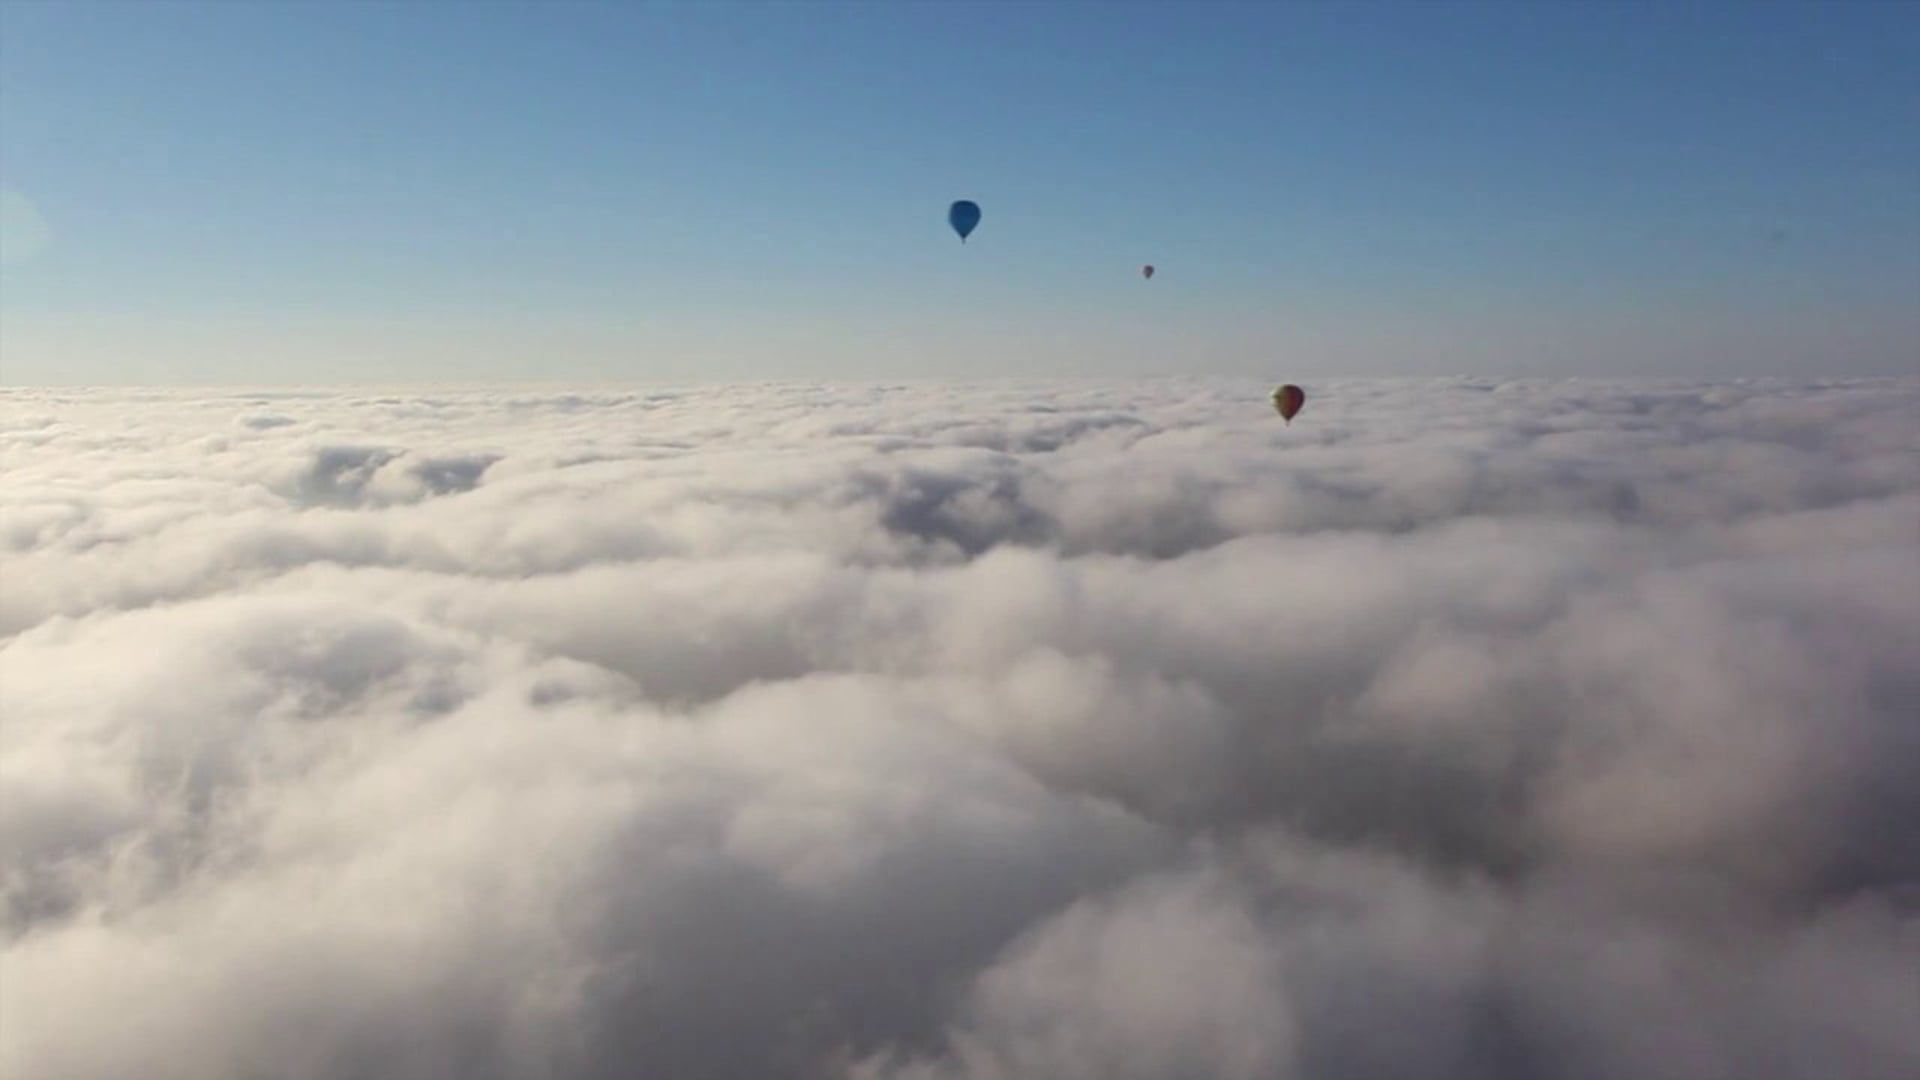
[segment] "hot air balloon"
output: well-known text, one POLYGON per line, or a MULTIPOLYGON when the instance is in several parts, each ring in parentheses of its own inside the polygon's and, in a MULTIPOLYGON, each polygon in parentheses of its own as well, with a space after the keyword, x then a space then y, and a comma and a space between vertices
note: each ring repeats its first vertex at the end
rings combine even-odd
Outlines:
POLYGON ((1149 280, 1154 276, 1155 270, 1154 265, 1148 264, 1142 267, 1142 273, 1143 277, 1149 280))
POLYGON ((1272 402, 1276 410, 1289 425, 1291 420, 1300 410, 1304 403, 1305 395, 1301 388, 1292 384, 1285 384, 1275 389, 1272 394, 1272 402))
POLYGON ((965 244, 968 235, 977 227, 982 215, 979 206, 974 202, 967 200, 959 200, 951 204, 948 214, 949 223, 965 244))

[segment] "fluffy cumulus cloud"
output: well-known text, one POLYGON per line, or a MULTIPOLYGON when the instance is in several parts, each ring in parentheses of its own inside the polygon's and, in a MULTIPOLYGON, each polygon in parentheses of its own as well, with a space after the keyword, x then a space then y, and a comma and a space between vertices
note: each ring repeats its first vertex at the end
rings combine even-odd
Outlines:
POLYGON ((1314 384, 1302 417, 1281 425, 1257 386, 1218 381, 537 391, 4 391, 0 416, 0 1074, 25 1079, 290 1077, 1319 1078, 1911 1078, 1920 1070, 1920 385, 1911 380, 1689 384, 1448 380, 1314 384))

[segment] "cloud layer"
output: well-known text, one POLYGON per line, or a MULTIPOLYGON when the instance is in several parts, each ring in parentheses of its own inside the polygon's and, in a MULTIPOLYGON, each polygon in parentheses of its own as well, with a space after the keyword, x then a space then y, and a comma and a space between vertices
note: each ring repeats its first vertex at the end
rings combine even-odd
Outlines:
POLYGON ((1223 381, 872 386, 774 385, 621 391, 0 392, 0 1073, 14 1077, 857 1077, 863 1080, 1180 1077, 1913 1077, 1920 1065, 1920 382, 1496 382, 1459 379, 1310 385, 1306 412, 1282 426, 1256 386, 1223 381))

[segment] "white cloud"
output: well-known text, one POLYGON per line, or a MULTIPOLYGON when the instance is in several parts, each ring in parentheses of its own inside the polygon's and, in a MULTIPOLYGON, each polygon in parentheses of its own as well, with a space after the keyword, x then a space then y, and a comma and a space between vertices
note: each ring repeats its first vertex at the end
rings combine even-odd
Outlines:
POLYGON ((1215 381, 546 391, 5 391, 0 401, 0 783, 0 1070, 11 1076, 686 1076, 1908 1076, 1920 1068, 1920 794, 1920 433, 1915 382, 1501 383, 1459 379, 1320 385, 1293 426, 1277 424, 1259 387, 1215 381))

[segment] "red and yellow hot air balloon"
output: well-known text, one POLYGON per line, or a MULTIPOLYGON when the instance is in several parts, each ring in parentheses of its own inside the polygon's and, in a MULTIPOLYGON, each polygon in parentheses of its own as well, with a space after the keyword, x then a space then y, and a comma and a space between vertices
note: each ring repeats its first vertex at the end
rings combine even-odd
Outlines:
POLYGON ((1274 408, 1289 425, 1291 420, 1302 408, 1305 398, 1304 391, 1296 385, 1286 384, 1275 389, 1271 396, 1274 408))

